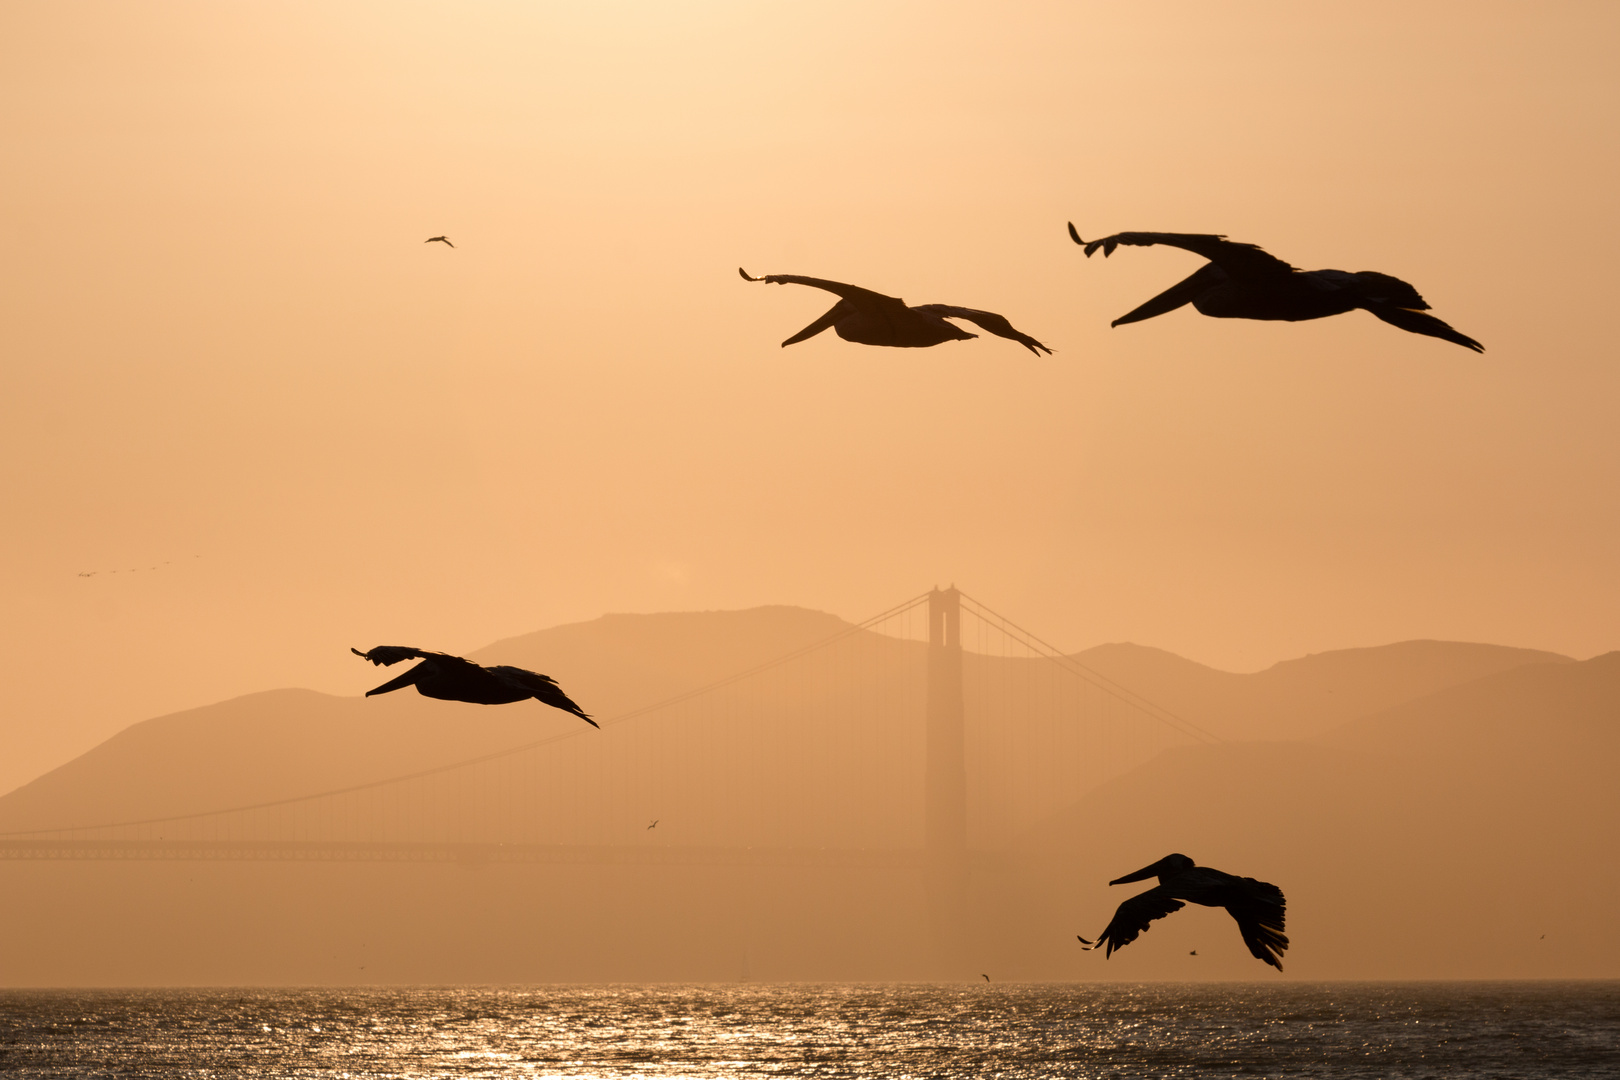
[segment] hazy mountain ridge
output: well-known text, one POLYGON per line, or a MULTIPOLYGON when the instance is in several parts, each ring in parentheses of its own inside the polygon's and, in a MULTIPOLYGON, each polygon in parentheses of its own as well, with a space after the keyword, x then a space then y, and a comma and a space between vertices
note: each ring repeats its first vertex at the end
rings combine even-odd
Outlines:
POLYGON ((833 614, 786 605, 770 605, 745 610, 640 614, 610 614, 586 622, 563 625, 498 641, 468 655, 482 664, 512 664, 551 674, 591 714, 604 720, 715 682, 854 628, 833 614))
POLYGON ((76 827, 208 811, 304 795, 405 774, 511 746, 565 726, 551 717, 467 708, 410 694, 371 700, 337 697, 300 688, 267 691, 134 724, 76 759, 0 798, 0 831, 76 827))
POLYGON ((1256 673, 1227 673, 1157 649, 1129 644, 1108 644, 1073 655, 1074 659, 1224 738, 1241 740, 1306 738, 1341 724, 1484 676, 1534 663, 1573 663, 1572 658, 1544 651, 1474 643, 1413 640, 1382 646, 1331 651, 1280 662, 1256 673))
POLYGON ((1455 747, 1465 741, 1510 741, 1519 752, 1532 754, 1548 746, 1547 733, 1592 738, 1601 745, 1620 737, 1620 716, 1614 691, 1620 680, 1620 650, 1582 661, 1530 665, 1495 673, 1409 701, 1327 731, 1317 740, 1331 746, 1398 747, 1403 755, 1455 747))
MULTIPOLYGON (((199 812, 362 784, 503 749, 567 728, 573 721, 533 704, 495 708, 432 701, 409 691, 367 700, 291 689, 261 692, 135 724, 81 756, 0 798, 0 831, 48 828, 199 812)), ((1350 716, 1372 714, 1405 692, 1416 698, 1485 673, 1533 663, 1573 663, 1567 658, 1534 650, 1446 642, 1406 642, 1388 646, 1307 656, 1252 674, 1226 673, 1152 647, 1113 643, 1074 654, 1079 663, 1228 739, 1271 739, 1318 734, 1350 716)), ((828 613, 780 605, 736 611, 616 614, 501 640, 469 655, 482 663, 511 663, 550 673, 592 714, 604 720, 692 690, 851 630, 851 625, 828 613)), ((392 674, 355 661, 357 694, 392 674)))

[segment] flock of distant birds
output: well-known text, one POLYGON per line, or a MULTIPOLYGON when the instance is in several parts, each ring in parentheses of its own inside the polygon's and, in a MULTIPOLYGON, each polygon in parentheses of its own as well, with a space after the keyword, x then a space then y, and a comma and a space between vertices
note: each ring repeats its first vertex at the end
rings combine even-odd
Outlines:
MULTIPOLYGON (((77 576, 81 578, 91 578, 103 574, 117 574, 121 571, 115 569, 102 571, 97 570, 77 572, 77 576)), ((148 567, 147 570, 154 571, 161 569, 161 567, 171 565, 171 560, 164 560, 159 564, 148 567)), ((132 567, 127 570, 128 574, 142 572, 140 567, 132 567)), ((194 555, 193 558, 200 558, 200 555, 194 555)))
MULTIPOLYGON (((1070 222, 1067 232, 1088 258, 1100 249, 1107 258, 1120 246, 1175 246, 1208 260, 1185 279, 1111 323, 1115 327, 1165 314, 1190 303, 1200 314, 1220 318, 1305 321, 1361 309, 1402 330, 1442 339, 1482 353, 1485 347, 1427 312, 1429 306, 1413 286, 1395 277, 1371 271, 1300 270, 1250 244, 1234 242, 1216 234, 1125 232, 1086 242, 1070 222)), ((1111 881, 1110 886, 1158 878, 1158 885, 1124 901, 1095 941, 1076 935, 1085 949, 1103 949, 1106 957, 1133 941, 1155 921, 1191 903, 1225 909, 1237 923, 1241 937, 1253 956, 1280 971, 1286 947, 1284 894, 1276 885, 1196 865, 1187 855, 1171 854, 1137 871, 1111 881)), ((1016 328, 1001 314, 949 304, 908 305, 901 299, 840 282, 793 274, 753 276, 738 268, 747 282, 803 285, 831 292, 840 299, 825 314, 781 343, 784 348, 831 329, 843 340, 874 346, 916 348, 978 337, 949 320, 964 320, 991 334, 1020 343, 1036 355, 1053 353, 1047 345, 1016 328)), ((504 704, 533 699, 600 727, 550 676, 510 665, 485 666, 447 653, 387 645, 354 654, 380 667, 417 659, 412 669, 366 692, 366 698, 413 686, 422 695, 443 700, 483 704, 504 704)), ((456 247, 446 235, 423 241, 456 247)))

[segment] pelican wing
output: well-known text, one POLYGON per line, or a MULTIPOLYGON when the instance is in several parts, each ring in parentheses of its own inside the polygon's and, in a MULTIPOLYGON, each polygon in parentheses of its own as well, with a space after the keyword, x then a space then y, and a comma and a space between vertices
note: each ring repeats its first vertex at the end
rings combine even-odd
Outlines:
POLYGON ((1091 241, 1082 240, 1071 222, 1069 230, 1072 239, 1083 247, 1088 258, 1100 247, 1107 258, 1117 246, 1173 246, 1198 254, 1219 266, 1235 278, 1270 277, 1294 272, 1296 268, 1252 244, 1229 241, 1221 234, 1201 234, 1126 232, 1091 241))
POLYGON ((761 277, 753 277, 739 267, 739 274, 747 281, 781 284, 787 283, 804 285, 825 290, 857 304, 870 305, 904 305, 903 300, 855 286, 824 279, 798 275, 768 275, 761 277))
POLYGON ((1281 890, 1273 884, 1243 877, 1238 895, 1223 905, 1237 923, 1244 941, 1252 955, 1281 971, 1280 957, 1290 944, 1285 932, 1285 898, 1281 890))
POLYGON ((526 689, 537 699, 543 703, 575 715, 595 727, 600 726, 562 691, 554 679, 547 675, 508 665, 496 665, 485 669, 493 674, 526 689))
POLYGON ((366 692, 366 697, 384 694, 416 684, 424 677, 460 669, 462 673, 482 672, 482 668, 470 661, 449 654, 420 650, 413 647, 393 646, 378 646, 366 653, 350 648, 352 652, 378 665, 387 666, 409 659, 421 659, 420 663, 391 680, 366 692))
POLYGON ((1415 310, 1428 310, 1430 306, 1412 285, 1396 277, 1372 271, 1349 272, 1329 269, 1311 271, 1308 276, 1314 279, 1351 292, 1364 301, 1415 310))
POLYGON ((480 666, 463 658, 440 652, 420 650, 413 647, 393 646, 377 646, 365 654, 351 648, 351 652, 369 660, 376 665, 387 666, 409 659, 420 659, 442 670, 451 671, 458 669, 464 671, 468 669, 481 670, 480 666))
POLYGON ((445 655, 420 650, 413 647, 395 646, 378 646, 366 652, 351 648, 351 652, 380 666, 389 666, 407 659, 423 659, 445 655))
POLYGON ((1482 354, 1485 348, 1481 343, 1456 330, 1442 320, 1424 312, 1385 304, 1365 303, 1364 308, 1382 321, 1407 331, 1439 338, 1465 347, 1482 354))
POLYGON ((1125 900, 1118 908, 1111 921, 1091 948, 1106 947, 1105 958, 1114 951, 1133 941, 1150 927, 1150 923, 1184 907, 1183 902, 1173 897, 1166 886, 1162 885, 1125 900))
POLYGON ((964 319, 974 323, 992 334, 1018 342, 1037 355, 1043 351, 1050 355, 1052 350, 1034 338, 1014 328, 1006 318, 998 314, 969 308, 942 304, 917 305, 912 309, 941 317, 964 319))

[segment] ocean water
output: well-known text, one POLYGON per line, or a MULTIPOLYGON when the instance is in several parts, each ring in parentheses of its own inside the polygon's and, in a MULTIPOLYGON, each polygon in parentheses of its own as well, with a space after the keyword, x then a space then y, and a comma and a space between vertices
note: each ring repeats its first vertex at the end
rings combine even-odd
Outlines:
POLYGON ((1207 1076, 1620 1078, 1620 982, 1403 984, 727 985, 628 985, 495 988, 243 989, 0 992, 0 1071, 18 1077, 1180 1077, 1207 1076))

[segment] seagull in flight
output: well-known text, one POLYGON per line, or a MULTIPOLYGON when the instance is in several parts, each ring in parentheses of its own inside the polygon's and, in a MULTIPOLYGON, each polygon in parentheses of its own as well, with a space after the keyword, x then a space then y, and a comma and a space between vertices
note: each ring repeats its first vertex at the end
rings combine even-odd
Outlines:
POLYGON ((401 646, 378 646, 366 652, 351 648, 351 652, 377 665, 388 666, 410 658, 422 661, 394 679, 367 692, 366 697, 385 694, 414 684, 420 694, 437 699, 484 704, 506 704, 533 698, 545 704, 575 715, 595 727, 600 726, 565 694, 551 677, 514 666, 500 665, 485 667, 456 656, 401 646))
POLYGON ((1485 346, 1427 312, 1429 305, 1413 286, 1395 277, 1372 271, 1349 272, 1331 269, 1303 271, 1263 251, 1258 245, 1230 241, 1218 234, 1127 232, 1085 242, 1071 222, 1067 228, 1073 241, 1083 247, 1088 258, 1100 248, 1106 259, 1119 246, 1172 245, 1210 260, 1191 275, 1110 324, 1115 327, 1159 316, 1189 303, 1202 314, 1212 317, 1291 321, 1311 320, 1361 309, 1405 331, 1439 338, 1482 353, 1485 346))
POLYGON ((1140 870, 1109 882, 1111 886, 1158 877, 1159 885, 1124 901, 1095 943, 1077 935, 1087 949, 1106 948, 1105 958, 1146 931, 1152 922, 1184 907, 1184 901, 1212 907, 1224 907, 1238 923, 1238 928, 1252 955, 1281 971, 1280 957, 1290 944, 1285 934, 1285 897, 1275 885, 1196 865, 1192 859, 1182 854, 1172 854, 1140 870))
POLYGON ((444 234, 426 239, 424 243, 440 242, 451 248, 456 247, 444 234))
POLYGON ((655 829, 661 819, 654 819, 647 827, 648 830, 655 829))
POLYGON ((844 283, 798 275, 768 275, 755 278, 739 267, 739 273, 746 281, 779 284, 800 284, 829 291, 841 299, 824 315, 782 343, 783 347, 803 341, 831 327, 842 339, 861 344, 896 347, 929 347, 946 341, 974 339, 979 336, 955 325, 947 319, 964 319, 995 335, 1019 342, 1036 355, 1053 351, 1038 340, 1015 329, 1005 317, 991 312, 944 304, 907 305, 903 300, 844 283))

